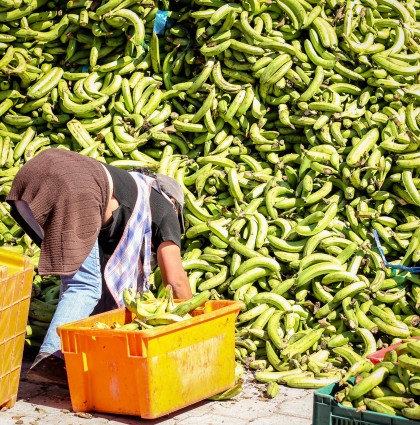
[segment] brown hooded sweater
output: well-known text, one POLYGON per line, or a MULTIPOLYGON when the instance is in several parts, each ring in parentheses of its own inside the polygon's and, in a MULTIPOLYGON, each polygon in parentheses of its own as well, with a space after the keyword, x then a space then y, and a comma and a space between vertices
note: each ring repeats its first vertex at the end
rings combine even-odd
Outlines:
POLYGON ((105 170, 101 163, 95 159, 69 151, 51 148, 41 152, 23 166, 15 176, 12 187, 7 199, 12 208, 12 214, 20 225, 22 220, 14 205, 13 201, 18 200, 26 201, 35 219, 44 231, 44 238, 41 244, 41 252, 38 271, 41 275, 51 274, 68 275, 75 273, 91 251, 98 236, 109 197, 109 186, 105 170))

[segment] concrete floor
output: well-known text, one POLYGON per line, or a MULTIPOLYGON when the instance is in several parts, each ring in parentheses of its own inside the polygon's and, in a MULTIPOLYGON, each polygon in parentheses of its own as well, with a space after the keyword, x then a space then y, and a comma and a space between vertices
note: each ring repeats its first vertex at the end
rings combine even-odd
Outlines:
POLYGON ((18 395, 18 400, 13 408, 0 412, 0 425, 142 425, 243 425, 247 424, 258 425, 312 425, 312 415, 313 391, 281 387, 275 399, 267 399, 264 394, 265 385, 255 382, 250 373, 244 376, 244 390, 239 396, 227 401, 203 401, 164 417, 153 420, 142 420, 138 417, 128 416, 119 416, 94 412, 90 414, 72 412, 69 391, 55 386, 47 387, 26 382, 25 375, 26 371, 31 363, 24 359, 22 366, 22 375, 18 395))

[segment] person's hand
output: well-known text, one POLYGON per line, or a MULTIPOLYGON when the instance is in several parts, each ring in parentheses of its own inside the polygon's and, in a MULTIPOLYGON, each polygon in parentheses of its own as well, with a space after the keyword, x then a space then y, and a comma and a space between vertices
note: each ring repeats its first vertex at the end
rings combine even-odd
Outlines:
POLYGON ((172 241, 165 241, 159 245, 157 252, 157 258, 159 267, 161 271, 163 282, 166 285, 170 284, 172 286, 174 298, 179 299, 188 299, 192 297, 192 291, 185 271, 183 268, 180 248, 172 241))

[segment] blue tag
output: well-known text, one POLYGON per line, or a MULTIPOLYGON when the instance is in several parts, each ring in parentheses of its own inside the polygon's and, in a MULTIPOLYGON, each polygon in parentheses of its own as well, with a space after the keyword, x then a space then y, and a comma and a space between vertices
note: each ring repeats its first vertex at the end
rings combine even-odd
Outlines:
POLYGON ((88 72, 89 68, 89 66, 87 65, 83 65, 82 70, 83 74, 84 72, 88 72))
POLYGON ((168 18, 168 11, 164 11, 158 10, 155 17, 153 30, 156 34, 160 35, 164 34, 168 18))
POLYGON ((401 265, 396 265, 388 263, 385 257, 379 238, 378 234, 376 230, 373 230, 373 233, 376 245, 384 263, 385 267, 390 268, 394 270, 398 269, 399 270, 403 270, 412 273, 419 273, 420 271, 420 267, 409 267, 401 265))

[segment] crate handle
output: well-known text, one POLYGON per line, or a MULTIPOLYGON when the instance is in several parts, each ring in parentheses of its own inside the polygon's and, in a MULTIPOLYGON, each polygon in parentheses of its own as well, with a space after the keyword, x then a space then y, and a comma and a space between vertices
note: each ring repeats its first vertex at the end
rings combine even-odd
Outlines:
POLYGON ((143 342, 143 338, 139 338, 138 336, 139 335, 134 332, 128 332, 126 333, 126 337, 127 349, 128 357, 137 358, 143 358, 147 356, 147 349, 143 342))
POLYGON ((72 334, 68 332, 63 329, 59 329, 58 333, 61 338, 62 352, 64 354, 77 354, 78 352, 77 346, 76 335, 72 334))
POLYGON ((0 265, 0 279, 3 280, 7 278, 8 271, 8 267, 4 265, 0 265))

